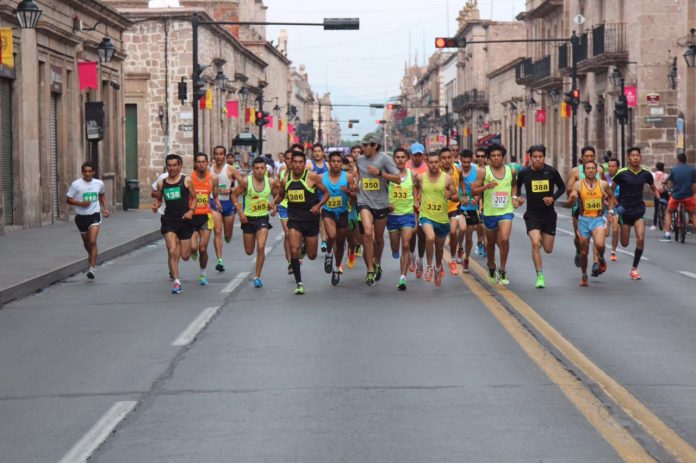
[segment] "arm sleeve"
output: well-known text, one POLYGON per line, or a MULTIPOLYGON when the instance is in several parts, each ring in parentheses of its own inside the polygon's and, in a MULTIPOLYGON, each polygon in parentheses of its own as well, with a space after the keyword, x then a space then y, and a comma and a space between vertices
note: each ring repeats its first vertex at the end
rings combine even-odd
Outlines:
POLYGON ((559 199, 566 191, 566 186, 559 172, 556 172, 555 177, 555 183, 558 188, 554 194, 553 196, 554 200, 555 201, 559 199))
POLYGON ((103 182, 102 183, 101 181, 100 186, 99 194, 105 194, 105 186, 103 182))
POLYGON ((78 193, 77 193, 74 182, 70 187, 66 195, 67 195, 67 197, 74 199, 78 193))

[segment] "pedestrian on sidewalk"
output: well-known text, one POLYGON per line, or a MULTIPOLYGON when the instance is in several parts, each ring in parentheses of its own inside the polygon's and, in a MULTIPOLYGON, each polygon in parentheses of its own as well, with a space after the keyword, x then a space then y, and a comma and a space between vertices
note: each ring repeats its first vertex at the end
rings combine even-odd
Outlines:
POLYGON ((102 219, 109 216, 105 193, 104 184, 101 180, 94 178, 94 168, 90 162, 86 162, 81 165, 82 178, 75 180, 71 185, 67 193, 67 204, 74 206, 76 214, 75 222, 83 240, 83 244, 88 255, 89 268, 87 274, 88 279, 94 279, 97 259, 97 239, 102 219))

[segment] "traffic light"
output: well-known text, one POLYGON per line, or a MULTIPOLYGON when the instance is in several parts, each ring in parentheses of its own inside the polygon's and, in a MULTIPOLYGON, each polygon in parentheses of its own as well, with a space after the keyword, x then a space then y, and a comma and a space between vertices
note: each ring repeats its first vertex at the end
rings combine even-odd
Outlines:
POLYGON ((180 82, 178 84, 178 98, 181 104, 185 104, 184 103, 187 99, 187 84, 184 77, 182 77, 180 82))
POLYGON ((386 124, 386 120, 377 120, 376 122, 378 125, 385 124, 386 124))
POLYGON ((195 80, 193 86, 194 96, 196 100, 206 94, 206 88, 207 84, 206 81, 199 77, 199 78, 195 80))
POLYGON ((614 111, 616 119, 621 122, 626 121, 628 116, 628 108, 627 99, 625 95, 620 95, 618 99, 615 103, 615 107, 614 111))
POLYGON ((353 123, 351 122, 348 123, 348 128, 353 128, 353 123))
POLYGON ((264 126, 268 124, 269 122, 269 113, 268 113, 264 111, 256 111, 256 120, 255 124, 258 126, 264 126))
POLYGON ((386 109, 389 110, 396 110, 401 109, 401 105, 400 104, 396 104, 390 103, 386 105, 386 109))
POLYGON ((565 93, 565 102, 575 107, 577 107, 580 103, 580 93, 579 89, 573 89, 570 91, 565 93))
POLYGON ((440 37, 435 38, 435 46, 437 49, 448 48, 462 48, 466 47, 466 39, 464 38, 440 37))

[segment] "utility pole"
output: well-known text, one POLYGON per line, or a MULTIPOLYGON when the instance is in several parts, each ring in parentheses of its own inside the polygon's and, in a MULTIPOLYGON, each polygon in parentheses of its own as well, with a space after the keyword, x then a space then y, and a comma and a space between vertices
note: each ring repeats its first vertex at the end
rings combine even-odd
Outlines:
MULTIPOLYGON (((572 163, 571 168, 573 168, 577 165, 578 159, 577 134, 577 112, 579 101, 577 102, 573 101, 572 108, 572 163)), ((570 41, 572 48, 572 92, 577 88, 577 53, 580 40, 575 31, 573 31, 570 41)))
MULTIPOLYGON (((264 124, 259 124, 258 147, 258 151, 257 156, 263 155, 263 132, 264 124)), ((263 90, 264 86, 260 86, 260 92, 257 98, 260 112, 263 113, 263 107, 264 99, 263 90)))
POLYGON ((323 144, 322 139, 323 135, 322 128, 322 106, 321 99, 319 99, 318 105, 318 143, 323 144))

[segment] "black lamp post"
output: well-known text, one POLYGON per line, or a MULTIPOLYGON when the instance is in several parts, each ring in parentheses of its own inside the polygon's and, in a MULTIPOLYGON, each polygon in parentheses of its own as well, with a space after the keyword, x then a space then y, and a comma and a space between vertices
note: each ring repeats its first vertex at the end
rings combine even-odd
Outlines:
POLYGON ((33 29, 35 28, 42 13, 42 11, 35 2, 34 0, 22 0, 18 5, 15 11, 15 15, 22 29, 33 29))
POLYGON ((625 167, 625 126, 628 114, 627 100, 624 93, 625 87, 625 78, 616 66, 611 76, 611 78, 613 85, 620 88, 620 92, 618 100, 615 104, 615 115, 619 122, 621 127, 621 165, 625 167))
POLYGON ((586 101, 585 101, 583 105, 584 109, 587 114, 590 114, 593 108, 590 101, 588 100, 586 101))
POLYGON ((556 105, 556 104, 560 103, 561 97, 561 92, 556 88, 552 88, 549 92, 549 96, 551 100, 552 104, 556 105))
POLYGON ((101 62, 111 62, 116 52, 116 48, 111 41, 110 37, 106 36, 102 40, 97 49, 98 56, 101 62))

